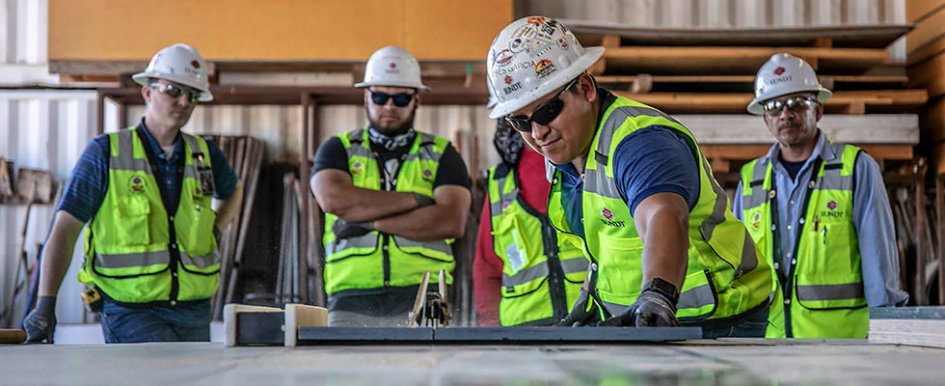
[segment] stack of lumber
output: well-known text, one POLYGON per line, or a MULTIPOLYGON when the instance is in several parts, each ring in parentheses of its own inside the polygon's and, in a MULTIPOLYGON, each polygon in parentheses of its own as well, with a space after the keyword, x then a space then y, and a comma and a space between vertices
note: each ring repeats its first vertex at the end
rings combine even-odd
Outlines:
POLYGON ((284 174, 283 180, 283 207, 280 244, 279 262, 275 290, 275 303, 281 305, 300 302, 301 297, 300 278, 299 274, 300 268, 299 240, 300 206, 300 186, 294 172, 284 174))
POLYGON ((937 307, 872 308, 869 312, 869 330, 868 335, 870 343, 880 343, 945 348, 945 307, 937 307))
POLYGON ((800 28, 709 30, 705 29, 656 29, 627 27, 615 24, 583 21, 563 21, 574 31, 585 46, 600 45, 608 48, 603 57, 591 70, 601 84, 619 94, 653 106, 673 115, 693 131, 717 172, 735 172, 739 164, 763 154, 774 140, 767 130, 761 117, 749 115, 745 109, 753 97, 754 74, 773 53, 786 52, 803 58, 814 67, 824 86, 834 91, 834 96, 825 105, 826 114, 820 125, 831 139, 862 145, 877 159, 907 160, 912 158, 912 147, 918 142, 919 122, 916 110, 928 100, 925 88, 910 88, 904 65, 890 64, 886 47, 909 31, 910 26, 859 26, 800 28))
POLYGON ((928 88, 929 101, 920 113, 923 124, 923 138, 928 138, 933 148, 934 172, 939 175, 945 174, 945 0, 910 0, 907 4, 907 20, 917 25, 906 37, 908 72, 912 86, 928 88))
POLYGON ((245 247, 257 184, 264 157, 265 145, 262 141, 251 137, 243 136, 206 136, 220 147, 232 168, 238 177, 244 191, 243 201, 230 225, 222 231, 222 236, 218 243, 218 248, 221 255, 220 282, 220 288, 213 299, 214 318, 219 319, 222 314, 223 305, 232 302, 236 292, 239 278, 239 267, 245 247))

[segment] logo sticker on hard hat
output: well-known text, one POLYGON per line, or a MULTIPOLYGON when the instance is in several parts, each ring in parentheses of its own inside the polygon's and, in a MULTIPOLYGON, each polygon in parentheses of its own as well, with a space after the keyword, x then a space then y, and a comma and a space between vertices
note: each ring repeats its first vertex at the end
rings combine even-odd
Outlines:
POLYGON ((514 53, 518 53, 527 49, 527 41, 534 39, 537 34, 537 29, 533 25, 529 24, 519 28, 512 34, 512 38, 509 44, 509 49, 514 53))
POLYGON ((134 175, 129 181, 129 188, 132 193, 142 193, 145 188, 145 182, 143 178, 138 175, 134 175))
POLYGON ((502 67, 508 65, 512 60, 514 56, 512 52, 508 49, 504 49, 493 55, 493 65, 502 67))
POLYGON ((552 61, 547 59, 541 59, 535 66, 535 72, 538 78, 538 79, 542 79, 549 75, 553 74, 556 70, 556 68, 552 61))
POLYGON ((566 38, 562 37, 563 38, 559 38, 556 43, 562 49, 567 50, 569 47, 569 45, 566 38))
POLYGON ((779 75, 781 75, 786 71, 784 67, 779 66, 773 71, 775 75, 781 76, 779 75))
POLYGON ((539 25, 539 26, 545 23, 545 21, 544 17, 529 17, 527 21, 528 24, 539 25))
POLYGON ((191 66, 196 69, 199 69, 200 67, 200 63, 196 60, 192 60, 191 62, 191 66))

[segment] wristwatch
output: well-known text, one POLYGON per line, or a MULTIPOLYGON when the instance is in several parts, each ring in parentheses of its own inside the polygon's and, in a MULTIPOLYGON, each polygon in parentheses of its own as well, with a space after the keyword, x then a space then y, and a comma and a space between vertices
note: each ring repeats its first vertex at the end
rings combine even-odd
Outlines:
POLYGON ((665 296, 667 298, 672 300, 674 305, 678 302, 679 296, 679 292, 675 285, 671 283, 660 278, 654 278, 644 287, 642 292, 649 291, 653 291, 665 296))

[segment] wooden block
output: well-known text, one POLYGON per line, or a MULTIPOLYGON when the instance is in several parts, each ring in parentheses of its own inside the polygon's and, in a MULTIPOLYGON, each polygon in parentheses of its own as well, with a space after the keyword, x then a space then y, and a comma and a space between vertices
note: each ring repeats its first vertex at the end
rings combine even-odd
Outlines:
POLYGON ((917 48, 914 52, 909 52, 907 59, 907 64, 912 67, 919 65, 923 62, 932 58, 940 54, 945 51, 945 38, 939 38, 939 39, 932 41, 928 44, 917 48))
POLYGON ((919 63, 909 68, 910 84, 917 87, 924 87, 928 89, 928 96, 933 98, 938 96, 945 95, 945 53, 940 53, 924 61, 919 63))
POLYGON ((909 0, 905 2, 906 4, 906 20, 911 23, 913 23, 922 18, 926 17, 938 8, 945 6, 945 0, 909 0))
POLYGON ((285 323, 284 327, 285 337, 285 347, 295 347, 298 343, 298 332, 300 327, 327 327, 327 309, 322 307, 311 306, 299 304, 287 304, 285 307, 285 323))
POLYGON ((227 304, 224 308, 224 347, 233 347, 237 344, 238 324, 237 316, 241 313, 283 313, 282 309, 274 307, 253 306, 237 304, 227 304))
POLYGON ((22 343, 27 339, 27 335, 25 331, 21 329, 0 329, 0 344, 18 344, 22 343))
POLYGON ((911 54, 924 46, 931 44, 940 39, 945 35, 945 7, 936 9, 926 16, 910 33, 906 35, 907 54, 911 54))
POLYGON ((53 190, 53 178, 50 172, 43 170, 20 168, 17 173, 17 180, 16 184, 17 194, 28 202, 48 203, 52 198, 53 190))
MULTIPOLYGON (((637 94, 621 91, 614 91, 614 93, 655 107, 670 113, 691 112, 732 113, 736 112, 743 113, 752 99, 751 93, 676 93, 654 92, 643 94, 637 94)), ((903 90, 843 91, 835 92, 833 97, 825 103, 825 107, 829 115, 845 109, 849 109, 852 104, 863 104, 868 113, 870 108, 910 111, 924 104, 928 99, 928 93, 923 89, 903 90)), ((943 77, 942 85, 945 85, 945 77, 943 77)))
MULTIPOLYGON (((874 144, 901 144, 911 146, 919 142, 919 127, 918 116, 913 114, 891 114, 851 115, 825 114, 818 126, 833 140, 845 143, 874 144)), ((690 130, 701 145, 714 144, 771 144, 775 141, 765 125, 762 117, 750 115, 698 115, 676 114, 671 116, 682 123, 690 130)))
POLYGON ((869 342, 874 343, 901 344, 906 345, 945 348, 945 306, 931 307, 870 308, 869 335, 869 342))

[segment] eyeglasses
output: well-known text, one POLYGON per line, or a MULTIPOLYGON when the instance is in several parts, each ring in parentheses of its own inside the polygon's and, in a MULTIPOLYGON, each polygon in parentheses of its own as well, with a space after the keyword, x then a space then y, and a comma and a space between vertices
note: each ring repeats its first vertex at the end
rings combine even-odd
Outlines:
POLYGON ((537 107, 532 113, 530 117, 520 116, 506 116, 505 119, 515 130, 522 132, 532 132, 531 122, 541 125, 546 125, 555 120, 564 108, 564 101, 560 98, 563 93, 571 88, 581 77, 577 77, 571 81, 563 88, 550 100, 537 107))
POLYGON ((818 101, 813 98, 805 96, 797 96, 781 100, 775 100, 764 102, 762 104, 765 114, 770 115, 779 115, 785 106, 792 111, 798 111, 803 108, 808 106, 812 103, 816 103, 818 101))
POLYGON ((149 86, 170 97, 175 99, 186 93, 188 103, 197 103, 199 99, 201 92, 193 89, 188 89, 172 84, 167 83, 153 82, 149 86))
POLYGON ((393 102, 396 107, 405 107, 409 105, 413 98, 414 94, 407 93, 389 94, 382 92, 369 90, 371 94, 371 98, 373 103, 381 106, 386 105, 389 99, 393 99, 393 102))

